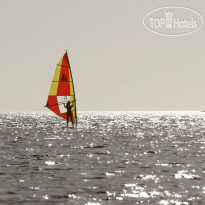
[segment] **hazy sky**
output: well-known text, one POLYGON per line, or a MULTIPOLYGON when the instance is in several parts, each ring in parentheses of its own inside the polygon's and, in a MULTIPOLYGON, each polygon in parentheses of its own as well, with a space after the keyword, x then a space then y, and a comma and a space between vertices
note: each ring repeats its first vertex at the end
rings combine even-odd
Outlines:
POLYGON ((190 35, 178 37, 161 36, 148 31, 143 24, 143 17, 152 10, 164 6, 176 5, 191 8, 197 11, 204 17, 205 11, 205 1, 169 0, 80 0, 17 0, 0 0, 0 23, 1 27, 0 34, 0 69, 1 79, 0 83, 1 99, 0 111, 29 111, 48 110, 43 107, 46 103, 56 65, 62 57, 67 48, 75 86, 78 110, 189 110, 198 110, 205 109, 205 27, 190 35))

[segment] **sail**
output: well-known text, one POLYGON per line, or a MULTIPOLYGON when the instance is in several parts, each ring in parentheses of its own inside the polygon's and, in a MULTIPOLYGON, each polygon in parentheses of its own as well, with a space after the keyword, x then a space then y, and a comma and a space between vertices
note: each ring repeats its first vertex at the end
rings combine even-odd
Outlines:
MULTIPOLYGON (((56 114, 65 119, 67 119, 66 115, 67 111, 67 110, 64 106, 68 101, 72 102, 70 103, 73 107, 72 108, 73 122, 77 124, 76 102, 74 87, 71 70, 67 52, 66 52, 63 57, 59 62, 57 65, 53 79, 48 97, 47 103, 46 106, 52 111, 56 114)), ((69 116, 69 121, 71 121, 70 117, 69 116)))

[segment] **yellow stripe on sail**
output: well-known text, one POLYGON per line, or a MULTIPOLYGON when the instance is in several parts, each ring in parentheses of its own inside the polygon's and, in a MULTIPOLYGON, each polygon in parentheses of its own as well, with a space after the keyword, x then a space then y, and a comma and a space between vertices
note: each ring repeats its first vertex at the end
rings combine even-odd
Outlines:
POLYGON ((50 89, 49 96, 53 96, 57 95, 58 83, 59 82, 52 82, 51 88, 50 89))
POLYGON ((58 86, 58 82, 56 82, 54 81, 59 81, 60 74, 61 70, 61 66, 60 66, 62 63, 63 58, 62 58, 56 67, 55 73, 53 78, 53 82, 52 82, 49 94, 50 95, 54 96, 57 95, 58 86))
POLYGON ((69 74, 70 88, 70 95, 73 96, 74 94, 73 83, 70 70, 69 68, 69 74))
POLYGON ((59 81, 59 80, 61 69, 62 62, 63 58, 62 58, 56 67, 56 69, 53 79, 53 81, 59 81))

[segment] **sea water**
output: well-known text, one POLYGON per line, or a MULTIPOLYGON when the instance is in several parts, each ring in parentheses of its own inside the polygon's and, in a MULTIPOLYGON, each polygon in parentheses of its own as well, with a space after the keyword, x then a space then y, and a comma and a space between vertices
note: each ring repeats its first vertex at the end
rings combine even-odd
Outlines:
POLYGON ((65 120, 48 112, 9 112, 0 114, 0 204, 54 204, 61 205, 84 204, 89 205, 112 204, 117 205, 126 204, 193 205, 205 204, 205 113, 201 112, 78 112, 78 127, 73 129, 67 129, 65 120))

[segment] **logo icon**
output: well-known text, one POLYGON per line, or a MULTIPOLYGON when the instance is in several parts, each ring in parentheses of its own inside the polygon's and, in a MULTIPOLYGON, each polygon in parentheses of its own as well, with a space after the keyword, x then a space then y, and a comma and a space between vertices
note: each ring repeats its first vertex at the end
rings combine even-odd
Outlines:
POLYGON ((63 74, 61 81, 67 81, 67 76, 66 78, 65 74, 63 74))
POLYGON ((165 11, 165 16, 166 28, 172 28, 173 24, 173 11, 165 11))
POLYGON ((181 36, 190 34, 197 31, 198 30, 203 26, 204 22, 204 20, 201 14, 192 9, 184 7, 172 6, 168 6, 170 7, 163 7, 156 9, 152 10, 151 12, 147 13, 143 19, 143 23, 145 27, 146 28, 150 31, 157 34, 168 36, 181 36))

